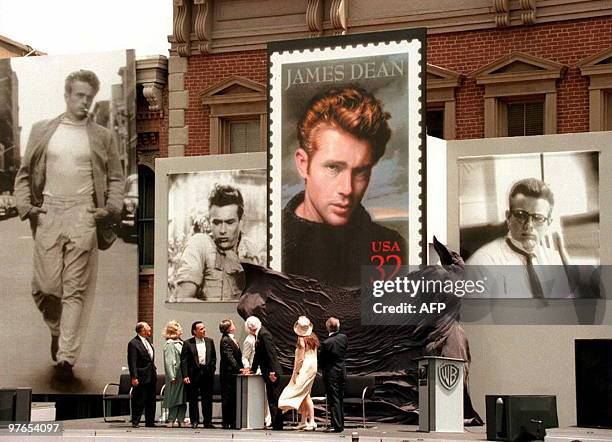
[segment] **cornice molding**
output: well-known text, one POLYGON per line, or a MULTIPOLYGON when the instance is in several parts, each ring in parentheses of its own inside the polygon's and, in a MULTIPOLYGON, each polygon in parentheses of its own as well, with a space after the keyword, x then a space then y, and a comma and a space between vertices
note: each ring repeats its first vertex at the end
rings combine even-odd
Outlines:
POLYGON ((586 58, 580 61, 577 65, 580 69, 582 76, 589 76, 608 75, 612 74, 612 46, 604 50, 586 58))
POLYGON ((199 49, 200 53, 209 53, 212 45, 212 24, 213 4, 213 0, 193 0, 196 9, 195 12, 196 13, 194 25, 195 29, 195 33, 199 43, 199 49))
POLYGON ((427 82, 427 89, 454 88, 460 86, 463 81, 464 77, 462 74, 427 63, 427 73, 428 77, 427 82))
POLYGON ((335 34, 345 35, 348 30, 348 0, 332 0, 330 10, 330 20, 335 34))
POLYGON ((324 0, 307 0, 306 13, 306 22, 308 29, 312 32, 312 36, 319 36, 322 34, 323 30, 324 4, 324 0))
POLYGON ((163 108, 162 104, 163 100, 163 91, 167 82, 168 64, 168 59, 164 56, 157 56, 136 60, 136 83, 143 86, 143 95, 148 102, 150 111, 161 111, 163 108))
POLYGON ((536 23, 536 0, 520 0, 521 14, 521 19, 522 23, 528 25, 532 25, 536 23))
POLYGON ((495 25, 498 27, 506 27, 510 26, 510 13, 509 0, 494 0, 494 7, 496 12, 495 21, 495 25))
POLYGON ((200 92, 201 103, 205 105, 258 102, 267 100, 267 86, 243 77, 235 76, 222 81, 200 92), (236 86, 247 89, 247 92, 231 93, 222 93, 236 86))
POLYGON ((166 84, 168 68, 168 61, 167 57, 160 55, 157 56, 149 57, 136 60, 136 84, 142 84, 152 82, 156 82, 162 84, 166 84))
POLYGON ((186 56, 190 55, 191 37, 191 0, 173 0, 174 11, 173 18, 173 37, 175 45, 176 54, 180 56, 186 56))
POLYGON ((187 56, 191 54, 216 53, 262 49, 270 42, 350 33, 354 34, 419 27, 426 27, 429 35, 482 30, 492 30, 502 27, 515 28, 536 24, 553 23, 592 18, 606 19, 612 15, 612 3, 599 0, 471 0, 457 0, 452 8, 434 0, 424 0, 420 2, 373 0, 349 0, 330 0, 270 0, 264 1, 242 0, 173 0, 174 8, 173 33, 169 38, 171 55, 187 56))
POLYGON ((511 83, 525 81, 530 81, 556 79, 562 78, 568 66, 520 52, 513 52, 494 61, 469 74, 469 77, 476 79, 476 83, 480 85, 488 84, 511 83), (531 69, 524 69, 520 71, 503 71, 505 69, 516 63, 520 63, 531 69))

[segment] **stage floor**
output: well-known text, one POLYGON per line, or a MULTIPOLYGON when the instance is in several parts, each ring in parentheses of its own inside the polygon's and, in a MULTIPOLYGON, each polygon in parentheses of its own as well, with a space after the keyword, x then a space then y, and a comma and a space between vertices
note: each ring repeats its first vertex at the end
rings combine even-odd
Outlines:
POLYGON ((447 442, 464 441, 486 441, 486 431, 484 427, 467 427, 465 433, 451 433, 443 434, 418 432, 418 426, 414 425, 382 424, 377 424, 366 429, 356 427, 352 425, 342 433, 326 433, 320 427, 314 432, 306 432, 293 429, 289 426, 282 432, 263 430, 234 430, 212 429, 170 428, 161 427, 151 428, 145 428, 142 423, 138 429, 133 429, 129 423, 104 423, 102 419, 92 419, 64 421, 64 437, 86 438, 93 437, 97 440, 111 439, 132 440, 190 440, 223 441, 252 441, 287 442, 332 441, 353 442, 353 433, 357 433, 359 442, 416 442, 443 441, 447 442))
MULTIPOLYGON (((283 442, 339 441, 344 442, 437 442, 486 441, 486 427, 467 427, 464 433, 423 433, 418 431, 418 425, 381 424, 365 429, 352 426, 341 433, 326 433, 320 428, 313 432, 298 431, 288 426, 281 432, 265 430, 232 430, 210 429, 172 428, 161 427, 146 428, 142 425, 135 430, 128 422, 113 422, 105 423, 101 418, 63 421, 63 434, 55 437, 48 435, 44 436, 45 441, 59 441, 66 439, 117 442, 145 441, 149 442, 166 441, 196 441, 283 442)), ((588 429, 571 427, 549 430, 545 442, 572 442, 578 440, 585 442, 612 442, 612 430, 588 429)), ((7 434, 7 430, 0 430, 0 440, 15 441, 30 441, 37 442, 41 440, 41 434, 32 436, 7 434)))

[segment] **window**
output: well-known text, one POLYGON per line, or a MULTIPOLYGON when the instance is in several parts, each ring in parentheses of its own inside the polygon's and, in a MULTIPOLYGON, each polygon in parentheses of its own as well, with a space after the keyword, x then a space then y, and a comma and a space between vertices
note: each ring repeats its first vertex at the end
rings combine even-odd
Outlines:
POLYGON ((451 140, 456 138, 456 114, 455 91, 463 81, 463 76, 450 70, 442 68, 438 66, 427 64, 427 101, 426 130, 428 135, 443 139, 451 140))
POLYGON ((507 123, 508 137, 516 136, 541 135, 544 133, 544 118, 543 120, 544 104, 542 100, 538 102, 526 102, 508 103, 507 114, 508 114, 507 123))
POLYGON ((139 266, 144 267, 153 267, 154 263, 154 223, 155 201, 155 176, 153 171, 148 167, 143 165, 139 165, 138 170, 138 188, 139 196, 138 219, 139 266))
POLYGON ((590 56, 578 63, 583 76, 589 77, 589 131, 612 130, 612 46, 605 50, 590 56))
POLYGON ((260 133, 260 120, 252 120, 248 121, 228 121, 229 130, 226 131, 229 138, 226 142, 229 147, 230 153, 245 153, 263 151, 266 146, 261 144, 260 133))
POLYGON ((558 63, 515 51, 479 69, 472 74, 478 85, 484 86, 484 137, 498 137, 557 133, 557 80, 563 77, 567 67, 558 63))
POLYGON ((427 110, 426 117, 426 127, 427 135, 442 139, 444 139, 444 110, 438 109, 434 109, 432 110, 427 110))
POLYGON ((210 138, 210 154, 241 153, 264 151, 267 145, 267 90, 266 86, 242 77, 232 77, 205 90, 200 93, 202 104, 209 108, 210 138))

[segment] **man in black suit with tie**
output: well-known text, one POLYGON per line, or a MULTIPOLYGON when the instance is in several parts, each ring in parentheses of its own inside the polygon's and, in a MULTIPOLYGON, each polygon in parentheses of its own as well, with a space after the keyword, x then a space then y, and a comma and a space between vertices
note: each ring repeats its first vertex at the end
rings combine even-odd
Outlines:
POLYGON ((260 367, 261 371, 266 386, 266 390, 271 417, 273 430, 283 430, 283 418, 282 411, 278 409, 278 399, 281 393, 280 382, 280 375, 282 375, 282 369, 278 360, 275 346, 271 335, 261 324, 260 320, 255 317, 249 317, 246 321, 250 334, 255 335, 255 352, 253 361, 250 371, 255 374, 260 367))
POLYGON ((340 327, 340 323, 338 319, 334 317, 330 317, 326 322, 326 327, 329 334, 328 338, 322 341, 320 346, 318 360, 319 366, 322 370, 324 383, 327 396, 327 401, 331 416, 332 432, 342 432, 344 428, 343 400, 346 375, 345 355, 348 345, 348 339, 346 335, 339 333, 340 327))
POLYGON ((135 328, 137 334, 128 344, 128 365, 133 388, 132 397, 132 427, 138 427, 142 414, 144 408, 145 416, 145 427, 154 427, 156 401, 156 387, 157 377, 156 368, 154 362, 154 350, 148 339, 151 335, 151 328, 147 322, 139 322, 135 328))
POLYGON ((219 326, 220 331, 222 335, 220 342, 220 378, 222 402, 222 425, 224 429, 236 428, 236 375, 244 372, 242 360, 242 354, 239 346, 234 336, 236 328, 232 320, 228 319, 224 319, 219 326))
POLYGON ((198 395, 201 399, 204 428, 214 428, 212 421, 212 398, 214 375, 216 368, 216 355, 214 343, 212 339, 205 336, 205 326, 201 321, 197 321, 192 324, 191 330, 193 337, 189 339, 184 343, 181 354, 181 366, 184 378, 183 381, 186 384, 189 404, 189 413, 192 428, 197 428, 199 421, 198 395))

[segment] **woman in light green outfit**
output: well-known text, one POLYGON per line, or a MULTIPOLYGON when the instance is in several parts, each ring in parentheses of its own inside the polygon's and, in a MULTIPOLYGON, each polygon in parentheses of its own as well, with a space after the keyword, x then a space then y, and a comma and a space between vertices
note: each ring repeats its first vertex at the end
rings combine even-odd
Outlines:
POLYGON ((173 427, 176 419, 180 428, 185 418, 186 410, 186 396, 183 381, 180 356, 183 344, 181 337, 182 333, 182 329, 180 325, 177 321, 170 321, 165 327, 163 336, 166 340, 164 347, 165 384, 163 404, 168 410, 168 414, 167 427, 173 427))

